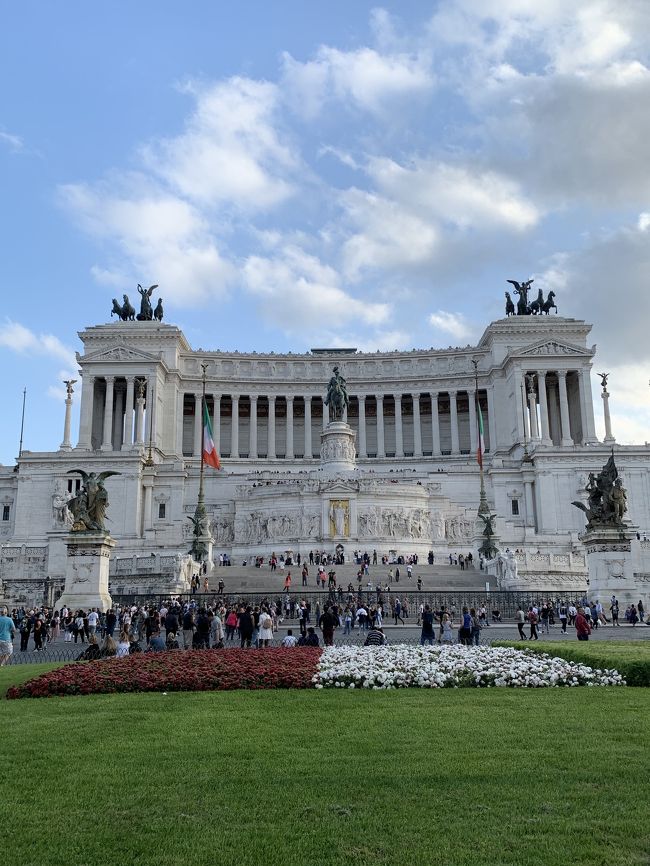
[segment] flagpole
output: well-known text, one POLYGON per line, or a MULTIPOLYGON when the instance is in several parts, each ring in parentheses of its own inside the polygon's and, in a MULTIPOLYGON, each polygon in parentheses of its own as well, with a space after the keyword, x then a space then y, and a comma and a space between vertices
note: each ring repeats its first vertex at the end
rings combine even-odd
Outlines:
POLYGON ((25 416, 26 394, 26 387, 24 387, 23 393, 22 410, 21 425, 19 447, 19 460, 22 456, 23 444, 24 422, 25 416))
POLYGON ((205 517, 204 487, 204 456, 205 434, 205 426, 204 421, 206 409, 205 397, 207 364, 201 364, 202 372, 202 389, 201 412, 201 453, 200 468, 199 485, 198 502, 196 512, 197 517, 205 517))
POLYGON ((490 509, 487 501, 484 482, 483 459, 483 454, 481 436, 481 425, 480 423, 481 417, 478 386, 478 359, 473 359, 472 363, 474 367, 475 383, 475 402, 478 446, 481 456, 479 463, 480 477, 480 497, 479 501, 478 514, 490 514, 490 509))

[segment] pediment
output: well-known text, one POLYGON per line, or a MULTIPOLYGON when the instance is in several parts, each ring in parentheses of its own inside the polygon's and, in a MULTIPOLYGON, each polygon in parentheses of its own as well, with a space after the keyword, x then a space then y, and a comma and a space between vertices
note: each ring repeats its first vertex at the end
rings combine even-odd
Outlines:
POLYGON ((538 356, 553 357, 561 356, 564 357, 568 356, 590 358, 593 353, 588 349, 555 340, 546 340, 531 346, 519 349, 511 353, 511 356, 524 357, 538 356))
POLYGON ((149 362, 158 360, 158 356, 130 347, 121 345, 97 351, 84 355, 82 359, 84 363, 91 362, 116 361, 145 361, 149 362))
POLYGON ((321 492, 330 495, 344 493, 355 493, 358 491, 359 485, 357 481, 351 481, 339 478, 321 482, 321 492))

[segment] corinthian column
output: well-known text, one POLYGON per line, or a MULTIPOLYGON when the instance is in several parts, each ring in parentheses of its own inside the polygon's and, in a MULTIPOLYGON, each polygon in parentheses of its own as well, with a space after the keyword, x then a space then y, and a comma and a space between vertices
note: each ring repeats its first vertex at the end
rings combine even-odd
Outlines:
POLYGON ((404 457, 403 438, 402 415, 402 398, 401 394, 396 394, 394 397, 395 421, 396 453, 396 457, 404 457))
POLYGON ((294 418, 293 416, 294 400, 293 396, 286 396, 286 440, 285 457, 291 460, 294 456, 294 418))
POLYGON ((304 398, 304 455, 305 459, 311 459, 313 455, 312 438, 312 430, 311 395, 306 395, 304 398))
POLYGON ((253 459, 257 459, 258 454, 257 437, 257 401, 258 399, 256 395, 250 395, 250 420, 249 443, 249 458, 253 459))
POLYGON ((360 394, 358 397, 358 404, 359 408, 358 413, 359 435, 358 440, 358 453, 360 458, 365 458, 367 455, 366 420, 365 405, 365 394, 360 394))
POLYGON ((376 412, 377 434, 377 457, 385 457, 385 446, 384 425, 383 402, 383 395, 376 395, 376 412))
POLYGON ((106 389, 103 424, 103 433, 101 451, 108 451, 112 450, 112 435, 113 413, 114 391, 114 376, 105 376, 106 385, 106 389))
POLYGON ((457 411, 457 393, 455 390, 448 392, 450 405, 451 440, 451 451, 452 455, 456 455, 460 453, 459 444, 458 414, 457 411))
POLYGON ((600 374, 602 379, 602 395, 604 413, 605 433, 604 442, 608 444, 615 442, 611 429, 611 419, 609 405, 609 393, 607 390, 607 378, 609 374, 600 374))

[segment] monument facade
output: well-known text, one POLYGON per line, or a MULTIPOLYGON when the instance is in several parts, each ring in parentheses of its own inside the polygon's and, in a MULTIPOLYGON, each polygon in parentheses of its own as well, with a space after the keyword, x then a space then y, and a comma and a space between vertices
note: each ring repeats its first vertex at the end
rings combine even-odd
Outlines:
MULTIPOLYGON (((500 549, 516 552, 516 568, 509 560, 504 587, 572 591, 587 584, 586 552, 579 538, 585 522, 571 501, 580 497, 588 508, 587 480, 606 460, 611 448, 596 437, 591 379, 596 347, 588 345, 589 323, 556 315, 529 315, 535 302, 520 306, 527 284, 518 284, 519 303, 507 298, 507 316, 489 324, 476 346, 369 353, 348 349, 314 349, 305 355, 192 350, 180 328, 162 322, 162 300, 154 310, 149 299, 154 286, 142 290, 141 312, 136 315, 127 297, 117 320, 82 330, 83 352, 77 355, 81 387, 67 384, 63 445, 50 452, 23 452, 17 467, 0 467, 0 575, 6 600, 54 598, 64 589, 67 541, 81 482, 70 470, 114 472, 104 480, 111 502, 109 530, 118 545, 110 560, 112 592, 182 588, 193 568, 188 559, 198 492, 201 447, 203 366, 206 372, 206 401, 222 470, 205 469, 205 505, 213 559, 225 553, 235 561, 287 551, 334 550, 340 544, 349 558, 354 549, 442 557, 478 549, 477 512, 479 488, 477 407, 483 419, 485 489, 500 549), (70 443, 70 414, 76 399, 80 434, 70 443)), ((616 445, 616 462, 628 493, 631 520, 641 532, 650 527, 650 447, 616 445)), ((644 540, 640 546, 639 563, 645 562, 644 540)))

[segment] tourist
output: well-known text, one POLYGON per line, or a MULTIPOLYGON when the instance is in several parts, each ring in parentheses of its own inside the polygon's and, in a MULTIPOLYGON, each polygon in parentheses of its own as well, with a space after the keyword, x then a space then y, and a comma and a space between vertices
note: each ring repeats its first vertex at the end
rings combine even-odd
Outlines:
POLYGON ((99 621, 99 614, 96 609, 97 608, 92 608, 87 617, 87 630, 88 636, 96 634, 97 628, 99 621))
POLYGON ((549 609, 547 604, 543 604, 540 613, 541 625, 542 629, 542 633, 546 634, 550 634, 549 627, 549 609))
POLYGON ((13 652, 13 641, 16 633, 14 621, 8 615, 8 610, 6 606, 0 607, 0 666, 4 666, 9 660, 13 652))
MULTIPOLYGON (((335 628, 338 624, 338 618, 331 608, 327 607, 321 616, 318 624, 323 634, 323 641, 326 646, 333 646, 334 632, 335 628)), ((308 637, 310 631, 314 631, 312 629, 308 629, 308 637)))
POLYGON ((429 604, 425 604, 421 616, 422 627, 420 641, 420 645, 427 643, 431 645, 435 644, 434 617, 429 604))
POLYGON ((441 624, 441 635, 440 640, 442 644, 453 644, 453 637, 451 621, 449 615, 445 613, 442 617, 441 624))
POLYGON ((219 579, 218 584, 218 589, 217 593, 218 595, 222 595, 224 594, 225 584, 223 579, 219 579))
POLYGON ((459 630, 459 639, 460 643, 467 646, 471 644, 472 624, 472 618, 467 607, 462 607, 462 613, 461 622, 459 630))
POLYGON ((284 581, 284 592, 288 594, 290 592, 292 579, 291 578, 291 573, 289 572, 288 571, 284 581))
POLYGON ((60 634, 60 625, 61 619, 59 611, 55 610, 52 615, 50 623, 51 633, 51 639, 50 637, 52 643, 56 642, 59 638, 60 634))
POLYGON ((643 603, 640 599, 637 605, 637 610, 640 623, 644 624, 644 615, 645 613, 643 603))
POLYGON ((259 626, 259 646, 266 647, 270 646, 273 640, 273 620, 266 607, 264 607, 260 613, 259 626))
POLYGON ((523 610, 520 604, 517 608, 515 616, 515 621, 517 625, 520 640, 527 640, 527 637, 524 631, 524 626, 526 618, 523 610))
POLYGON ((612 602, 610 606, 610 610, 612 618, 612 627, 620 627, 619 618, 619 604, 616 598, 613 596, 612 602))
POLYGON ((472 620, 470 644, 478 646, 480 643, 481 623, 475 609, 471 607, 470 614, 472 620))
POLYGON ((538 634, 537 630, 538 616, 536 609, 531 605, 528 612, 528 621, 530 628, 530 640, 538 640, 538 634))
POLYGON ((195 627, 193 609, 188 607, 183 615, 182 622, 182 632, 184 649, 187 650, 191 649, 193 645, 193 639, 195 627))
POLYGON ((403 625, 405 625, 405 621, 401 615, 402 611, 401 603, 399 598, 395 598, 393 609, 394 624, 397 625, 398 618, 403 625))
POLYGON ((296 646, 298 642, 291 629, 288 629, 287 634, 283 639, 280 645, 285 648, 292 648, 296 646))
POLYGON ((237 626, 239 631, 241 648, 248 647, 250 648, 254 630, 254 623, 252 606, 248 605, 245 609, 241 610, 238 617, 237 626))
POLYGON ((160 633, 160 629, 158 628, 150 634, 147 647, 146 652, 161 652, 166 650, 166 643, 160 633))
POLYGON ((208 649, 210 641, 210 621, 206 609, 201 607, 196 622, 196 629, 194 637, 193 647, 197 649, 208 649))
POLYGON ((101 657, 115 657, 117 654, 117 646, 112 636, 107 634, 105 638, 104 642, 101 648, 101 657))
POLYGON ((164 625, 166 634, 173 633, 175 636, 179 630, 179 624, 178 617, 174 610, 169 610, 166 614, 164 620, 164 625))
POLYGON ((88 636, 88 646, 77 657, 76 661, 96 660, 101 658, 101 651, 97 641, 96 634, 93 633, 88 636))
POLYGON ((80 637, 82 645, 85 641, 85 616, 82 610, 78 611, 74 621, 74 628, 73 632, 74 636, 74 643, 76 644, 79 637, 80 637))
POLYGON ((225 623, 226 635, 226 641, 230 640, 230 641, 234 640, 234 636, 238 623, 238 619, 237 614, 234 608, 231 608, 228 613, 226 617, 225 623))
POLYGON ((639 620, 637 610, 635 606, 631 604, 629 615, 629 620, 632 626, 636 626, 636 625, 639 620))
POLYGON ((116 657, 123 657, 129 655, 130 649, 130 642, 129 635, 127 631, 120 632, 118 643, 116 647, 116 657))
POLYGON ((368 633, 363 646, 374 646, 385 645, 387 641, 382 629, 377 627, 372 627, 368 633))
POLYGON ((558 610, 558 615, 560 620, 561 628, 561 634, 566 634, 567 632, 568 608, 564 601, 561 601, 558 610))
POLYGON ((301 637, 298 642, 299 645, 312 646, 316 646, 316 647, 320 645, 318 636, 315 632, 315 628, 309 626, 306 637, 301 637))
POLYGON ((578 607, 575 623, 575 625, 578 641, 588 641, 591 631, 591 627, 585 615, 585 611, 582 607, 578 607))
POLYGON ((45 631, 44 628, 44 624, 39 615, 34 621, 32 634, 34 642, 34 649, 39 652, 43 650, 43 643, 45 631))
POLYGON ((176 650, 180 649, 176 634, 172 632, 166 633, 165 648, 167 651, 176 650))

